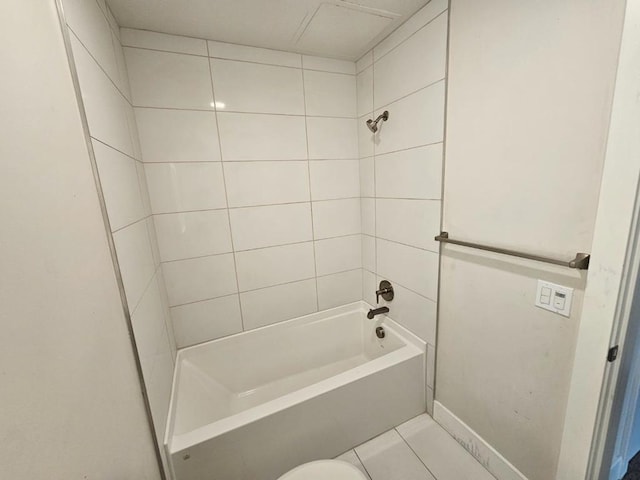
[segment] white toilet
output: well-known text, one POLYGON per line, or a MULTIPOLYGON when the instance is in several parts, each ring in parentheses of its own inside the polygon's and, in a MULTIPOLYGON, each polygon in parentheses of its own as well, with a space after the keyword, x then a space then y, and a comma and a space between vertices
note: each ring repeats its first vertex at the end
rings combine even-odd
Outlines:
POLYGON ((367 480, 365 476, 354 466, 346 462, 335 460, 321 460, 304 464, 297 467, 277 479, 280 480, 367 480))

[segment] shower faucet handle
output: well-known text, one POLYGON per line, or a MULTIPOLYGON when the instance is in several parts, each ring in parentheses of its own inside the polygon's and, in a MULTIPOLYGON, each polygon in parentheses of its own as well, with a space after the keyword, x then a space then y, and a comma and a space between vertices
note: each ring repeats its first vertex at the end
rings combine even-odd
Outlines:
POLYGON ((382 280, 379 285, 379 290, 376 291, 376 303, 379 303, 379 298, 382 297, 386 301, 392 301, 394 297, 394 291, 393 287, 390 282, 386 280, 382 280))

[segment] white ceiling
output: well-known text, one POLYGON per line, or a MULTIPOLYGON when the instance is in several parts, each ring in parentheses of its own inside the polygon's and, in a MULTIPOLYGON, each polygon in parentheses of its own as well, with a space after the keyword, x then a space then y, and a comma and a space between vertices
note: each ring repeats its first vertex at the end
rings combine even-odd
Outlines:
POLYGON ((247 45, 350 60, 356 60, 428 2, 428 0, 190 0, 107 0, 116 18, 121 26, 247 45))

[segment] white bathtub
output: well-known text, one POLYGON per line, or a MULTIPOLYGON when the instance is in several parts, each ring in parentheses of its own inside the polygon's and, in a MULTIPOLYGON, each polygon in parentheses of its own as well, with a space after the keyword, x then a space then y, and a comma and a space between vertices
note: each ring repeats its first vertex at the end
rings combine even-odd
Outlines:
POLYGON ((165 440, 165 448, 175 480, 272 480, 299 464, 316 459, 331 458, 425 411, 425 343, 389 319, 379 315, 375 320, 367 319, 368 304, 360 302, 228 337, 179 351, 165 440), (382 341, 376 337, 375 327, 384 325, 386 336, 382 341))

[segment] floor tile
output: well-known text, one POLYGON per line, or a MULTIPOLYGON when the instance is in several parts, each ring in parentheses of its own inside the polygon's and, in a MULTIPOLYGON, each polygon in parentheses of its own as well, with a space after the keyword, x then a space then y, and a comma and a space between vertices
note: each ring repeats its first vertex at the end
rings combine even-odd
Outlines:
POLYGON ((349 450, 349 451, 337 457, 336 456, 336 460, 346 462, 351 464, 358 468, 365 476, 367 479, 371 480, 371 478, 368 474, 354 450, 349 450))
MULTIPOLYGON (((425 414, 417 417, 401 425, 396 429, 423 463, 429 467, 429 469, 438 480, 495 480, 495 478, 452 437, 429 416, 425 414)), ((378 479, 372 476, 373 480, 378 479)))
POLYGON ((395 429, 391 430, 356 448, 356 452, 370 476, 372 480, 436 480, 395 429))

